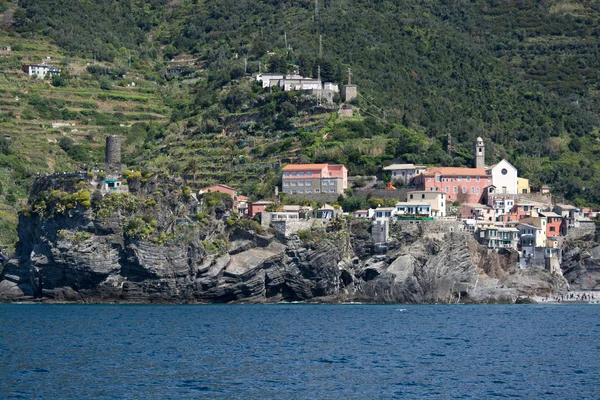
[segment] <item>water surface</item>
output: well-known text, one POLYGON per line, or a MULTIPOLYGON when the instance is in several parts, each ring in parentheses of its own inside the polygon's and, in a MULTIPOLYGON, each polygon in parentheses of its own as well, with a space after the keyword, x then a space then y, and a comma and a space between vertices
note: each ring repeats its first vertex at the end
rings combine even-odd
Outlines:
POLYGON ((199 306, 137 305, 26 305, 0 304, 0 399, 231 399, 265 398, 288 399, 461 398, 600 399, 600 305, 490 305, 486 306, 326 305, 206 305, 199 306))

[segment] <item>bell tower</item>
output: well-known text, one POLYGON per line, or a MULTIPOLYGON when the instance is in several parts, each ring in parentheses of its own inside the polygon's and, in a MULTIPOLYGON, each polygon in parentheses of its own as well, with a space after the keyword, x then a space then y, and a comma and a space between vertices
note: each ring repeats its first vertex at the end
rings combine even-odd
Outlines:
POLYGON ((480 137, 478 137, 474 146, 474 155, 475 163, 474 167, 477 168, 484 168, 485 166, 485 145, 483 139, 480 137))

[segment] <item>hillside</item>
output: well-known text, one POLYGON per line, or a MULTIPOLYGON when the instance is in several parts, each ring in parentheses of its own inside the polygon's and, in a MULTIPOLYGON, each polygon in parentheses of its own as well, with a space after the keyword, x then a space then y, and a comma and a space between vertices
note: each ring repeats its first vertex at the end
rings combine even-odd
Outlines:
POLYGON ((13 52, 0 55, 0 151, 0 179, 8 206, 25 197, 33 174, 37 172, 71 170, 101 162, 104 136, 117 133, 125 136, 125 162, 133 167, 183 174, 196 186, 219 182, 233 184, 256 197, 268 196, 279 178, 278 165, 289 161, 342 162, 349 166, 351 175, 374 175, 393 160, 428 164, 471 165, 471 144, 478 135, 486 140, 489 164, 505 156, 536 186, 551 184, 554 192, 580 204, 600 204, 598 75, 600 71, 598 53, 600 5, 592 1, 479 0, 473 1, 305 1, 193 0, 137 2, 38 1, 0 2, 2 27, 0 45, 12 45, 13 52), (346 84, 348 67, 352 69, 352 82, 358 84, 360 116, 342 120, 336 115, 338 104, 317 107, 315 99, 299 93, 262 90, 251 77, 259 71, 297 72, 315 77, 319 66, 323 79, 346 84), (25 77, 20 64, 47 60, 63 67, 62 79, 46 81, 25 77), (202 60, 202 67, 185 77, 167 74, 170 59, 187 54, 202 60), (452 135, 452 153, 447 151, 448 134, 452 135))

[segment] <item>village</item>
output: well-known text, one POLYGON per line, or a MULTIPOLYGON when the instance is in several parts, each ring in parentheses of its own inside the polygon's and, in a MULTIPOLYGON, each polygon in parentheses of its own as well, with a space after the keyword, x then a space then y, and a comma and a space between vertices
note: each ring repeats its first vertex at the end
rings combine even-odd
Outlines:
MULTIPOLYGON (((473 168, 429 167, 407 164, 392 164, 382 169, 391 173, 392 179, 385 189, 362 189, 376 198, 384 198, 386 204, 379 204, 375 207, 348 212, 342 209, 337 199, 348 194, 349 182, 354 181, 343 164, 290 164, 283 167, 280 187, 273 188, 272 198, 252 200, 228 185, 218 184, 190 191, 193 200, 200 206, 205 192, 220 192, 232 198, 232 211, 241 218, 254 219, 264 228, 271 228, 280 241, 312 229, 326 229, 327 225, 339 218, 368 220, 371 224, 371 235, 376 245, 375 252, 386 253, 391 225, 398 225, 405 229, 442 233, 466 232, 490 251, 518 253, 518 268, 540 268, 559 273, 562 256, 563 241, 567 238, 594 232, 597 210, 553 202, 550 188, 545 186, 538 192, 532 193, 527 179, 519 177, 516 168, 504 159, 493 165, 485 165, 485 142, 479 137, 473 146, 475 164, 473 168), (402 185, 397 190, 393 184, 402 185)), ((106 167, 108 172, 89 183, 104 195, 116 192, 128 192, 129 188, 124 179, 123 167, 120 163, 120 136, 108 136, 106 142, 106 167)))
MULTIPOLYGON (((282 168, 280 186, 274 187, 272 198, 251 200, 232 187, 219 183, 203 188, 191 188, 192 198, 200 204, 202 193, 221 192, 231 197, 234 212, 241 217, 255 219, 265 228, 271 227, 283 239, 304 230, 322 229, 332 220, 342 217, 369 220, 372 224, 372 234, 378 252, 385 252, 391 224, 416 225, 443 232, 469 232, 477 242, 491 250, 500 252, 513 251, 518 254, 518 266, 522 268, 535 267, 548 269, 552 272, 560 271, 563 242, 567 237, 594 231, 597 211, 552 201, 551 187, 543 186, 533 194, 528 179, 519 176, 516 168, 506 158, 493 165, 486 165, 485 141, 480 136, 473 144, 473 168, 424 166, 407 163, 386 165, 381 169, 389 180, 385 182, 375 177, 361 186, 362 177, 350 177, 345 165, 320 163, 312 164, 288 164, 282 168), (361 192, 368 199, 382 200, 370 208, 350 211, 342 208, 339 198, 361 192)), ((339 117, 350 117, 359 113, 360 109, 354 106, 358 93, 357 86, 352 84, 350 70, 347 84, 340 90, 338 84, 322 81, 320 76, 308 78, 295 74, 260 73, 254 78, 265 88, 278 87, 285 91, 303 91, 324 102, 333 103, 333 97, 341 93, 343 102, 338 111, 339 117)), ((111 173, 90 183, 104 195, 115 191, 128 192, 128 186, 122 183, 122 170, 120 162, 120 136, 109 136, 106 140, 106 165, 111 173)), ((61 74, 59 69, 46 64, 22 66, 27 74, 39 77, 61 74)), ((196 59, 185 61, 196 63, 196 59)))

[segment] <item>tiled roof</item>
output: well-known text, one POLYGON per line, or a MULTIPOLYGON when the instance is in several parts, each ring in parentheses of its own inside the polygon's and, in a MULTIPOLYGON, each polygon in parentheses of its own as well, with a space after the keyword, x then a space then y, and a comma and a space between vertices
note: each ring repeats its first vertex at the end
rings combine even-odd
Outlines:
POLYGON ((466 168, 444 167, 436 167, 429 169, 422 174, 427 175, 434 175, 438 173, 445 176, 487 176, 486 169, 482 168, 466 168))
POLYGON ((310 169, 308 170, 322 169, 328 166, 328 164, 291 164, 286 166, 281 170, 285 171, 304 170, 310 169))

